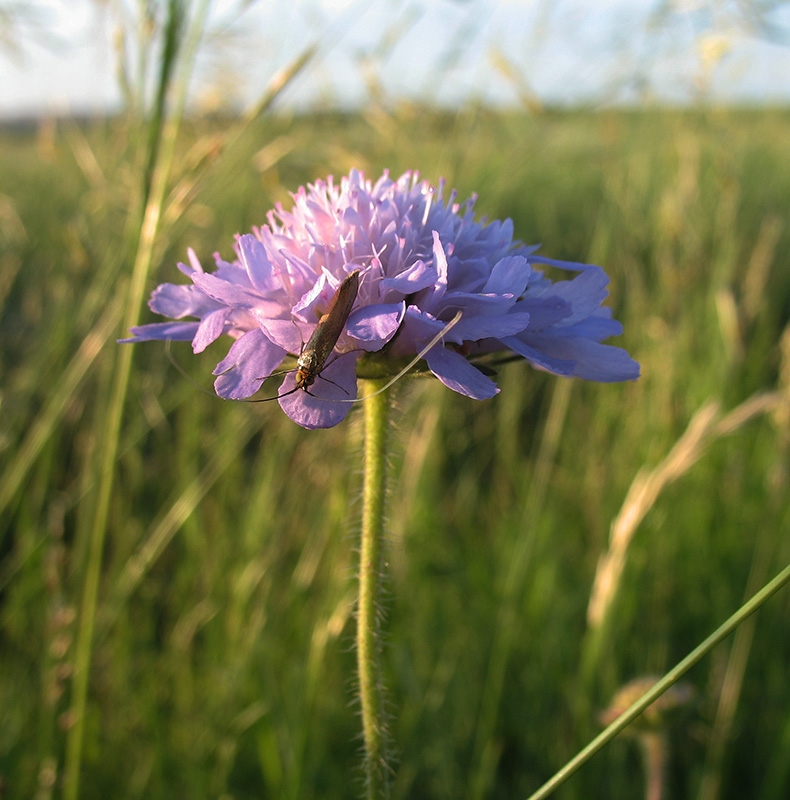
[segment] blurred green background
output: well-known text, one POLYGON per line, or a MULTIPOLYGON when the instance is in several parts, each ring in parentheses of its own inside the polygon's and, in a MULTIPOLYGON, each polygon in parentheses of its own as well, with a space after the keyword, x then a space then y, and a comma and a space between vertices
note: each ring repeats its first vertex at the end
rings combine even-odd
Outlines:
MULTIPOLYGON (((356 541, 361 457, 358 412, 329 432, 302 431, 273 405, 230 404, 202 393, 173 367, 161 342, 136 345, 126 387, 118 344, 125 314, 137 315, 132 272, 149 245, 150 272, 142 271, 145 298, 157 283, 182 280, 174 267, 192 246, 205 264, 216 250, 229 259, 234 235, 264 222, 265 212, 304 182, 360 167, 370 176, 415 168, 432 183, 443 177, 488 218, 513 218, 517 236, 551 257, 602 264, 612 279, 610 302, 626 333, 616 341, 642 363, 643 377, 631 385, 601 385, 557 379, 517 362, 501 369, 497 398, 476 403, 427 380, 399 384, 389 524, 384 668, 391 702, 395 798, 525 798, 601 730, 601 715, 623 683, 667 671, 790 560, 788 485, 790 442, 790 110, 779 108, 620 108, 495 111, 471 103, 451 111, 405 103, 338 112, 187 116, 177 133, 178 104, 153 92, 143 110, 94 120, 52 119, 0 130, 0 780, 7 798, 68 796, 78 761, 80 798, 350 798, 362 793, 353 652, 356 541), (88 679, 80 749, 75 743, 75 665, 88 679), (154 237, 140 237, 144 205, 158 212, 154 237), (114 408, 122 408, 116 449, 114 408)), ((686 677, 693 699, 666 724, 665 798, 782 800, 790 795, 790 595, 781 592, 686 677)), ((643 797, 644 773, 638 737, 620 736, 555 793, 558 799, 643 797)), ((197 357, 179 343, 171 353, 198 385, 211 388, 210 373, 227 349, 219 342, 197 357)), ((152 73, 169 93, 179 84, 161 65, 184 51, 152 57, 152 73)))

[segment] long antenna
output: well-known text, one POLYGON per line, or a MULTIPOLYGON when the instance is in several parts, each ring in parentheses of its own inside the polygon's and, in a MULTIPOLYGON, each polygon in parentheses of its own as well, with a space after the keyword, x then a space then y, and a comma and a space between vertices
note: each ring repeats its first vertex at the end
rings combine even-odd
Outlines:
POLYGON ((199 385, 185 370, 175 359, 171 351, 171 344, 173 340, 169 338, 165 340, 165 353, 168 359, 181 375, 191 384, 200 391, 212 397, 219 397, 216 394, 199 385))
MULTIPOLYGON (((387 390, 399 380, 443 338, 461 319, 463 315, 463 311, 458 311, 455 315, 422 349, 412 360, 382 387, 375 392, 365 396, 347 400, 343 399, 333 400, 313 395, 305 388, 301 389, 311 396, 327 402, 338 403, 357 403, 376 396, 387 390)), ((171 352, 171 339, 166 339, 165 344, 165 352, 168 359, 171 363, 185 379, 201 392, 216 398, 216 394, 199 385, 183 368, 175 359, 171 352)), ((296 388, 282 395, 256 400, 243 399, 239 402, 255 403, 276 400, 294 393, 300 388, 296 388)), ((268 377, 294 371, 286 370, 279 373, 273 373, 268 377)))
POLYGON ((462 311, 458 311, 454 317, 431 340, 406 366, 381 388, 371 394, 351 400, 329 400, 326 402, 345 403, 356 403, 376 396, 387 390, 402 377, 421 359, 441 340, 443 336, 457 324, 463 316, 462 311))

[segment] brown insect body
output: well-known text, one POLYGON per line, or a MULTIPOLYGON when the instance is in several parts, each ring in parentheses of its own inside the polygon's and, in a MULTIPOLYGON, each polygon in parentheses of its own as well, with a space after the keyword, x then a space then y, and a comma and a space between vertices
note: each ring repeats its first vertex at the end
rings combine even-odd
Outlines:
POLYGON ((358 292, 360 270, 355 270, 346 277, 335 292, 325 313, 321 316, 317 325, 297 361, 296 380, 296 388, 306 391, 315 381, 335 347, 353 307, 358 292))

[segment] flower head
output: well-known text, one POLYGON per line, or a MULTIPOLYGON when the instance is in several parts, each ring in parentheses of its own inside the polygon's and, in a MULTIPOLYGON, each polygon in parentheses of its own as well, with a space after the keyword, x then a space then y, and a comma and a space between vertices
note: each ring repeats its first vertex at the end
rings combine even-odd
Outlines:
POLYGON ((605 382, 637 379, 640 366, 622 349, 600 343, 623 330, 603 303, 609 278, 598 266, 546 259, 513 238, 513 222, 474 220, 474 198, 458 204, 454 192, 445 201, 442 184, 436 189, 409 172, 394 180, 386 173, 374 184, 356 170, 336 184, 332 178, 298 189, 290 212, 279 205, 267 215, 268 224, 236 238, 236 260, 228 263, 215 254, 216 270, 206 273, 191 249, 188 264, 178 264, 192 284, 160 284, 148 303, 154 312, 180 321, 132 327, 130 342, 149 340, 190 340, 196 354, 225 333, 235 340, 214 371, 216 394, 227 399, 249 399, 290 354, 299 354, 331 307, 346 277, 358 270, 357 289, 350 308, 344 309, 334 351, 318 369, 309 389, 290 371, 278 392, 280 406, 292 420, 307 428, 329 428, 344 419, 356 394, 357 373, 369 359, 398 363, 423 351, 460 311, 460 319, 423 356, 431 372, 449 388, 475 399, 490 398, 500 390, 470 359, 507 350, 552 373, 605 382), (572 279, 553 282, 539 268, 545 265, 577 273, 572 279))

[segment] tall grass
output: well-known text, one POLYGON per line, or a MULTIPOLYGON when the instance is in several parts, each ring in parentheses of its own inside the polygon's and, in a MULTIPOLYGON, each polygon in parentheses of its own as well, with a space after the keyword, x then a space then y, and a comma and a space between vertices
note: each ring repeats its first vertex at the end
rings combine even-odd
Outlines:
MULTIPOLYGON (((630 386, 602 386, 557 380, 517 363, 502 369, 498 398, 476 404, 425 380, 402 390, 397 413, 396 484, 390 502, 385 678, 393 704, 392 739, 398 753, 395 798, 524 798, 600 730, 598 715, 620 685, 637 676, 666 672, 789 560, 787 474, 790 427, 786 397, 790 358, 781 345, 790 310, 789 113, 779 110, 731 112, 549 112, 534 118, 469 109, 452 115, 407 108, 355 116, 269 117, 250 122, 227 147, 227 122, 190 120, 175 142, 176 170, 167 184, 146 288, 179 278, 174 266, 192 245, 201 257, 231 254, 232 235, 262 222, 266 210, 305 180, 346 171, 417 168, 431 181, 443 176, 465 196, 476 190, 481 214, 513 217, 518 235, 554 257, 600 262, 612 277, 611 303, 626 329, 622 342, 643 364, 643 379, 630 386), (624 542, 618 533, 645 485, 653 486, 624 542), (746 419, 727 415, 762 393, 771 398, 746 419), (707 421, 698 450, 685 450, 693 419, 707 421), (617 562, 604 607, 595 576, 617 562)), ((79 789, 81 797, 346 798, 360 793, 358 721, 353 710, 353 566, 358 507, 359 420, 322 433, 302 432, 273 407, 225 403, 195 390, 153 342, 136 348, 121 422, 98 586, 79 789)), ((0 641, 0 771, 9 797, 59 797, 70 731, 75 646, 107 434, 106 419, 133 255, 127 225, 131 187, 139 185, 139 133, 130 120, 45 124, 33 133, 0 133, 0 270, 2 350, 0 641)), ((671 731, 667 796, 783 799, 790 789, 789 597, 781 594, 689 674, 697 700, 671 731)), ((564 798, 631 798, 643 792, 638 751, 626 740, 613 742, 556 794, 564 798)), ((204 387, 222 348, 196 356, 174 344, 173 357, 204 387)))

